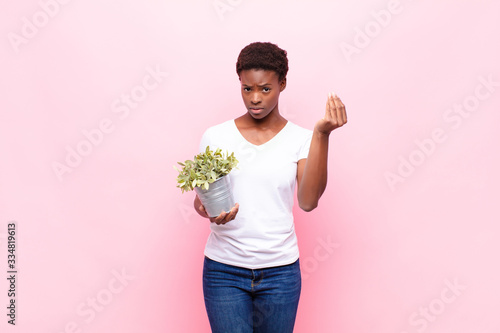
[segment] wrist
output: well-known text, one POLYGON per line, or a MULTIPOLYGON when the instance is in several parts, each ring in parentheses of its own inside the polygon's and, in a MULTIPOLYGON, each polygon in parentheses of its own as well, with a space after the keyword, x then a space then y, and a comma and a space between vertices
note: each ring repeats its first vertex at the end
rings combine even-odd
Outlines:
POLYGON ((315 128, 313 132, 313 134, 322 139, 328 139, 331 133, 332 132, 326 132, 318 130, 320 129, 315 128))

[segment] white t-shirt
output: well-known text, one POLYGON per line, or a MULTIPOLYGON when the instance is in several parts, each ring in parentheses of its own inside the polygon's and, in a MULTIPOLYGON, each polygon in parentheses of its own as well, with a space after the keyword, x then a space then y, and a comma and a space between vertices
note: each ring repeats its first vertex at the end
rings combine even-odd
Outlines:
POLYGON ((294 199, 297 171, 297 162, 301 159, 307 158, 313 132, 288 121, 284 128, 269 141, 258 146, 249 142, 241 135, 233 119, 221 124, 208 128, 202 137, 199 149, 203 153, 208 145, 213 152, 217 148, 221 148, 223 152, 233 152, 239 162, 238 169, 233 169, 229 175, 235 201, 241 206, 234 220, 222 225, 210 223, 211 232, 205 246, 205 255, 211 259, 226 264, 252 269, 257 269, 290 264, 298 259, 299 253, 295 231, 292 210, 294 199))

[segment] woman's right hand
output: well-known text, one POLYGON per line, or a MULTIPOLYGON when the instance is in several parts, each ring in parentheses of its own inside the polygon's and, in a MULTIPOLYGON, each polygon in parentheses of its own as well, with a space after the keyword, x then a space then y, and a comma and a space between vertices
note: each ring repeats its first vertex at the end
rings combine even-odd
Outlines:
POLYGON ((197 195, 194 202, 194 206, 199 215, 206 218, 209 218, 210 221, 219 225, 224 224, 232 220, 234 220, 239 209, 239 205, 237 202, 234 207, 228 212, 223 211, 219 216, 215 217, 209 217, 207 212, 198 197, 197 195))

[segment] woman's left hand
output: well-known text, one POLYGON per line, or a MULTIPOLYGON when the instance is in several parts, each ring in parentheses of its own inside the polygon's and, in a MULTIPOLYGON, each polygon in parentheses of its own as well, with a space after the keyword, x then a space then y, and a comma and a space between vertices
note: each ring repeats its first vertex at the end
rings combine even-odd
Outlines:
POLYGON ((334 93, 329 93, 327 102, 326 107, 325 116, 316 123, 315 128, 320 133, 328 135, 335 129, 342 126, 347 123, 347 117, 345 107, 339 97, 334 93))

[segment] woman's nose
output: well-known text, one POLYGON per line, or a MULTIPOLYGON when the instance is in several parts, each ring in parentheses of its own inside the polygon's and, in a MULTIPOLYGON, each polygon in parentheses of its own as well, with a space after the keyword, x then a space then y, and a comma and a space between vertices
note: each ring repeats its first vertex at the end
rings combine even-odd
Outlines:
POLYGON ((256 93, 252 94, 251 98, 251 102, 254 104, 259 104, 257 103, 261 102, 261 98, 259 93, 256 93))

